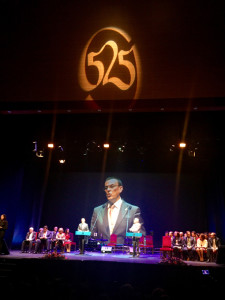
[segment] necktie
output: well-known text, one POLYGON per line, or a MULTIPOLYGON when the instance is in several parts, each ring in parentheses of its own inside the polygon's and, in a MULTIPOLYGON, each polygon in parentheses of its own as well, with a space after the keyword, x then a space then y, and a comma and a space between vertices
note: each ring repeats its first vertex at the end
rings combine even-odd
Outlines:
POLYGON ((109 219, 110 229, 110 236, 112 234, 115 223, 114 225, 113 212, 113 210, 115 206, 114 204, 110 207, 109 212, 109 217, 110 221, 109 219))

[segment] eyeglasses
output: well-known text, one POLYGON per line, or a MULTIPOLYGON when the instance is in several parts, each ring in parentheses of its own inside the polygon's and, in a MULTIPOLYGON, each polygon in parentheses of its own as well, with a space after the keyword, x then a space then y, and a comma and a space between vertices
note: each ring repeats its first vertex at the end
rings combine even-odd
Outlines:
POLYGON ((113 185, 105 186, 103 189, 105 192, 106 190, 115 188, 115 187, 120 185, 115 185, 111 184, 113 185))

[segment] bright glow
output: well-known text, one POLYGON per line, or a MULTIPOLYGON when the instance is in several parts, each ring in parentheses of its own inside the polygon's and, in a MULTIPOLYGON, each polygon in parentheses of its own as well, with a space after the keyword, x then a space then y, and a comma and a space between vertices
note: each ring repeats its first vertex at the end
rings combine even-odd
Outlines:
POLYGON ((60 164, 64 164, 65 163, 65 159, 60 159, 59 162, 60 164))
POLYGON ((54 148, 54 144, 52 143, 48 143, 48 148, 52 148, 50 149, 54 148))
POLYGON ((184 142, 180 142, 179 145, 180 148, 185 148, 186 147, 186 143, 184 142))
POLYGON ((104 148, 108 149, 110 147, 109 143, 104 143, 103 146, 104 148))
POLYGON ((137 99, 140 91, 141 73, 140 61, 138 53, 135 44, 131 45, 130 48, 125 50, 119 49, 121 47, 118 42, 110 39, 110 35, 108 41, 102 43, 100 47, 97 52, 89 52, 89 48, 94 39, 99 33, 106 32, 115 32, 121 36, 128 44, 131 42, 131 38, 127 33, 122 30, 115 27, 107 27, 99 30, 94 34, 92 36, 87 43, 83 51, 80 62, 79 73, 79 82, 82 89, 88 93, 86 100, 93 100, 92 96, 90 93, 100 86, 100 87, 110 83, 117 87, 122 92, 128 90, 134 83, 136 78, 136 90, 133 99, 137 99), (128 83, 126 83, 120 78, 119 78, 121 74, 114 74, 117 76, 110 76, 110 75, 115 63, 119 64, 126 74, 129 73, 130 79, 128 83), (110 47, 112 50, 112 56, 110 61, 103 61, 97 57, 102 53, 106 46, 110 47), (97 82, 94 84, 88 80, 87 72, 91 68, 96 68, 98 72, 97 82), (133 53, 134 59, 134 64, 129 58, 129 53, 133 53), (105 65, 107 67, 105 70, 105 65))

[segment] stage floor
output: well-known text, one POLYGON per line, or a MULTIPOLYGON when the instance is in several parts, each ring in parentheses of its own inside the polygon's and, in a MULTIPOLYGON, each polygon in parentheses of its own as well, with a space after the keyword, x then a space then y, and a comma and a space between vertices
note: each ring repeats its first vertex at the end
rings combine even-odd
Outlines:
MULTIPOLYGON (((132 255, 120 252, 112 253, 90 252, 86 251, 85 254, 79 254, 79 251, 74 251, 70 253, 64 253, 65 259, 68 261, 93 261, 118 262, 125 263, 148 264, 159 264, 161 260, 159 253, 151 254, 141 254, 140 257, 132 257, 132 255)), ((26 259, 28 260, 33 259, 38 260, 44 258, 45 254, 22 253, 18 250, 11 250, 9 255, 0 256, 0 258, 9 259, 26 259)), ((217 267, 222 267, 222 265, 211 262, 187 261, 183 262, 188 266, 198 266, 217 267)))

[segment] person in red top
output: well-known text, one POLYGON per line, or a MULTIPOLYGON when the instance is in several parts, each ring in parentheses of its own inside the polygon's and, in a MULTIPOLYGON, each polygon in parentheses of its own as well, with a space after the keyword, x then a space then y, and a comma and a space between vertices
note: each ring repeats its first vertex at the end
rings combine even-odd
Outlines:
POLYGON ((66 228, 65 233, 65 241, 64 245, 65 245, 66 252, 70 252, 71 250, 71 236, 69 228, 66 228))

